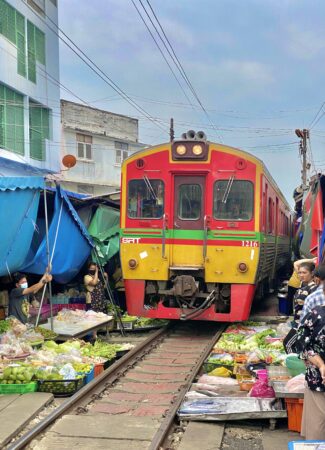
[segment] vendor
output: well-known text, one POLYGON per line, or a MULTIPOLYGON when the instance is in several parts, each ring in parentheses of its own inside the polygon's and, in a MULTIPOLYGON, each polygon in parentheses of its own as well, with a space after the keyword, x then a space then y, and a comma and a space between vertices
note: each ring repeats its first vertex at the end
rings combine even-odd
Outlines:
POLYGON ((307 440, 325 440, 325 343, 325 305, 317 306, 313 309, 303 318, 301 326, 298 329, 298 334, 296 347, 301 359, 304 359, 306 364, 306 378, 307 386, 304 393, 304 399, 301 435, 307 440))
MULTIPOLYGON (((99 277, 98 270, 98 266, 93 262, 88 263, 88 271, 84 278, 84 283, 87 294, 86 295, 86 300, 87 308, 92 310, 96 312, 101 312, 106 313, 107 311, 106 303, 105 288, 104 283, 99 277)), ((107 275, 105 272, 104 276, 107 280, 107 275)))
POLYGON ((10 292, 9 301, 9 315, 14 316, 21 322, 25 324, 27 322, 29 314, 29 306, 28 295, 37 293, 44 285, 52 280, 52 275, 45 273, 39 282, 29 287, 28 286, 26 275, 21 273, 15 273, 13 276, 15 283, 15 288, 10 292))

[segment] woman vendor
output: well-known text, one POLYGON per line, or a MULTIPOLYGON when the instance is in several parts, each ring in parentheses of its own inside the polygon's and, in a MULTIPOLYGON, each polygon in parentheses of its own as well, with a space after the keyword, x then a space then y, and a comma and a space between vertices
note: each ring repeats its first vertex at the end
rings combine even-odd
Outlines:
POLYGON ((297 328, 299 326, 301 315, 305 300, 311 293, 317 289, 317 285, 314 280, 314 276, 315 264, 309 261, 299 263, 298 274, 301 284, 297 290, 294 296, 294 319, 293 328, 297 328))
POLYGON ((298 333, 296 345, 300 358, 304 359, 306 366, 306 379, 307 385, 304 395, 304 400, 301 435, 307 440, 325 440, 325 305, 317 306, 308 313, 304 318, 301 325, 298 329, 298 333))
MULTIPOLYGON (((87 309, 91 309, 96 312, 101 312, 106 313, 107 311, 104 282, 99 278, 98 267, 95 263, 91 262, 88 265, 88 271, 84 278, 84 283, 87 294, 86 295, 86 301, 87 309)), ((104 273, 105 278, 108 276, 104 273)))

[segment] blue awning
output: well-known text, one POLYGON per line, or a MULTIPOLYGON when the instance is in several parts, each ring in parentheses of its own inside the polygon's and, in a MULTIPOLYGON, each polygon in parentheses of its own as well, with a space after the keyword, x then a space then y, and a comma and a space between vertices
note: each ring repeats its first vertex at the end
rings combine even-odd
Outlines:
MULTIPOLYGON (((55 199, 54 213, 49 228, 49 241, 50 255, 52 259, 52 274, 55 280, 60 283, 67 283, 78 274, 81 268, 89 256, 93 246, 92 241, 87 231, 66 195, 63 189, 58 186, 55 199)), ((39 234, 35 234, 33 243, 25 264, 23 270, 27 272, 43 275, 48 263, 46 239, 44 227, 39 227, 39 234), (35 241, 41 243, 35 247, 35 241)))
POLYGON ((0 180, 0 228, 1 232, 0 247, 0 276, 7 275, 18 270, 24 262, 29 251, 34 232, 40 196, 40 190, 44 188, 44 181, 42 177, 2 177, 0 180))
POLYGON ((12 190, 13 191, 17 189, 44 189, 44 181, 43 177, 0 177, 0 191, 12 190))

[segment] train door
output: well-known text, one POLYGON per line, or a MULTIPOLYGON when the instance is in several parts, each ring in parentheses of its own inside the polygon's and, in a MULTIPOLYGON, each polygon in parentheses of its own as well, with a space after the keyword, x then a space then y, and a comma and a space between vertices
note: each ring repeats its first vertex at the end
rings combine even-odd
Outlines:
POLYGON ((178 267, 198 268, 204 265, 203 249, 205 206, 205 192, 206 176, 192 176, 174 175, 174 200, 173 223, 173 234, 171 258, 171 266, 178 267))

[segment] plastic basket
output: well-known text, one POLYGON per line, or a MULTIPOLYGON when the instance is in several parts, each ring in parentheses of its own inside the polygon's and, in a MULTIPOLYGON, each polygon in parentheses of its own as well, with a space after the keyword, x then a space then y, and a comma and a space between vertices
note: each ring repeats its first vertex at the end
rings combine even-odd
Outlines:
POLYGON ((77 372, 78 375, 83 375, 85 378, 85 384, 86 384, 93 380, 95 375, 94 374, 94 367, 88 372, 77 372))
POLYGON ((61 304, 68 304, 69 302, 69 297, 63 296, 55 296, 53 297, 52 298, 52 304, 58 305, 61 304))
POLYGON ((97 363, 96 365, 95 363, 94 370, 94 377, 96 377, 101 374, 104 370, 104 363, 97 363))
POLYGON ((116 360, 116 358, 111 358, 113 359, 110 359, 105 362, 104 363, 104 368, 105 370, 113 364, 114 364, 114 363, 116 360))
POLYGON ((120 359, 121 358, 130 351, 128 350, 117 350, 116 353, 116 359, 120 359))
POLYGON ((83 377, 73 380, 38 380, 38 392, 47 392, 52 394, 57 397, 66 397, 71 396, 84 386, 85 381, 85 377, 83 377))
POLYGON ((38 383, 36 382, 29 382, 31 383, 19 384, 0 384, 0 394, 20 394, 29 393, 37 391, 37 387, 38 383))
POLYGON ((304 400, 303 399, 291 398, 286 398, 285 400, 288 418, 288 430, 293 431, 301 432, 301 426, 303 407, 304 400))

